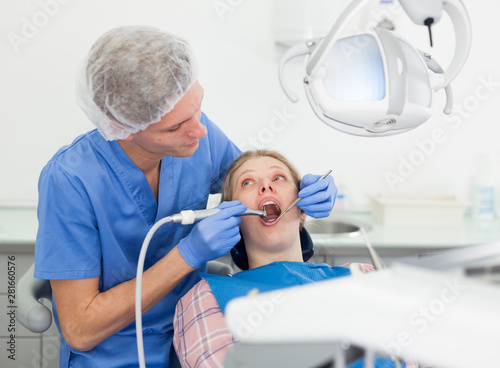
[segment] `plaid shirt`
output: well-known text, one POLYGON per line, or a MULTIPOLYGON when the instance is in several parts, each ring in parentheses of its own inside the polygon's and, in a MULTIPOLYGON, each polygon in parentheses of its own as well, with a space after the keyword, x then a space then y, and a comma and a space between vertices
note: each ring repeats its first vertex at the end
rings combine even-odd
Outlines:
MULTIPOLYGON (((239 341, 233 337, 227 327, 224 316, 206 280, 203 279, 181 298, 176 307, 174 322, 174 333, 173 344, 182 367, 196 368, 205 367, 223 367, 225 356, 228 350, 239 341)), ((374 271, 374 266, 366 264, 357 264, 362 273, 374 271)), ((406 362, 406 368, 419 368, 415 363, 406 362)))
POLYGON ((174 319, 174 337, 173 344, 182 367, 223 367, 224 359, 228 349, 238 342, 232 335, 227 327, 224 316, 213 294, 207 281, 202 279, 178 302, 174 319))

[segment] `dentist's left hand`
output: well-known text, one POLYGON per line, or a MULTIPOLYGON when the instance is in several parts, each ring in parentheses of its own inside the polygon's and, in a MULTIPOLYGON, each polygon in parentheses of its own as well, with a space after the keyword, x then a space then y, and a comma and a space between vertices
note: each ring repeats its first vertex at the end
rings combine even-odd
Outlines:
POLYGON ((200 267, 204 263, 224 255, 228 253, 241 238, 239 230, 239 225, 242 219, 237 216, 247 210, 247 206, 241 204, 241 201, 236 201, 224 202, 217 206, 221 211, 198 222, 193 228, 190 234, 179 242, 178 248, 179 252, 188 265, 196 269, 200 267))
POLYGON ((335 184, 332 176, 328 175, 323 180, 319 180, 321 175, 306 174, 303 178, 300 184, 300 192, 298 193, 298 197, 302 198, 297 204, 298 207, 305 211, 306 215, 316 218, 328 217, 334 205, 338 190, 335 184))

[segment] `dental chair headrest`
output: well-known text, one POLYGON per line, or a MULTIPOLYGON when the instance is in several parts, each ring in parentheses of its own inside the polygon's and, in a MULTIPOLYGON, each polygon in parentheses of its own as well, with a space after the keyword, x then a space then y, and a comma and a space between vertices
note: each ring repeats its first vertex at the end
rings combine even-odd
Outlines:
MULTIPOLYGON (((249 266, 248 259, 243 238, 232 248, 231 252, 230 252, 235 265, 242 270, 248 270, 249 266)), ((305 263, 313 256, 314 252, 314 246, 311 238, 309 234, 305 228, 299 230, 303 259, 305 263)))

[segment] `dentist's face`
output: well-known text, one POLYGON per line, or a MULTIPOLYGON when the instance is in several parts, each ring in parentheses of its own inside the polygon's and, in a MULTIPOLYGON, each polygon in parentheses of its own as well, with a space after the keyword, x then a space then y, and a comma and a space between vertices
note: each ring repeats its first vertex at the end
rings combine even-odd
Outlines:
POLYGON ((279 220, 273 221, 297 198, 298 190, 291 173, 286 165, 280 161, 270 157, 260 157, 251 159, 242 165, 235 173, 232 185, 233 191, 232 199, 238 199, 250 209, 265 209, 268 215, 265 219, 255 216, 243 216, 240 228, 247 247, 253 245, 266 247, 266 249, 275 247, 278 251, 282 247, 292 243, 293 238, 297 236, 301 219, 305 218, 300 209, 296 206, 279 220))
POLYGON ((145 151, 160 158, 167 155, 177 157, 187 157, 193 154, 198 148, 199 144, 199 140, 205 136, 207 132, 205 126, 200 123, 201 113, 201 105, 203 97, 203 90, 199 82, 196 82, 177 103, 172 111, 168 113, 157 123, 151 125, 144 130, 130 135, 126 140, 130 141, 134 143, 145 151))

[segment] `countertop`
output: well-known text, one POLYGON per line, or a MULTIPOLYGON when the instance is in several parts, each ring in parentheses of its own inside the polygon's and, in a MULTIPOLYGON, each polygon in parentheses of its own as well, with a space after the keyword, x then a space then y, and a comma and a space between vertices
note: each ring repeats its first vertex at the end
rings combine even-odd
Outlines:
MULTIPOLYGON (((483 243, 500 239, 500 220, 484 221, 474 220, 465 216, 460 226, 442 227, 437 226, 417 227, 386 226, 376 222, 369 212, 333 212, 327 220, 339 220, 370 225, 371 229, 366 234, 374 247, 383 248, 412 248, 427 249, 446 248, 483 243)), ((14 251, 14 246, 16 252, 26 252, 33 251, 38 224, 35 207, 0 207, 0 251, 14 251)), ((310 230, 315 247, 345 247, 350 248, 365 247, 363 236, 350 237, 345 235, 315 234, 310 230)), ((316 220, 308 219, 306 223, 306 228, 316 220)))
POLYGON ((33 252, 36 236, 38 224, 36 211, 36 207, 20 206, 21 207, 11 206, 7 206, 3 207, 0 207, 0 251, 5 252, 11 252, 22 253, 33 252))
MULTIPOLYGON (((334 212, 326 219, 319 221, 343 221, 362 224, 368 224, 371 229, 366 233, 370 242, 374 247, 385 248, 415 248, 426 249, 447 248, 484 243, 500 239, 500 220, 496 219, 489 221, 474 220, 469 217, 464 217, 461 224, 456 226, 388 226, 375 221, 369 212, 340 212, 334 212)), ((350 237, 346 235, 316 234, 310 231, 315 246, 332 247, 365 247, 365 242, 362 236, 350 237)), ((307 229, 317 220, 309 218, 306 222, 307 229)))

